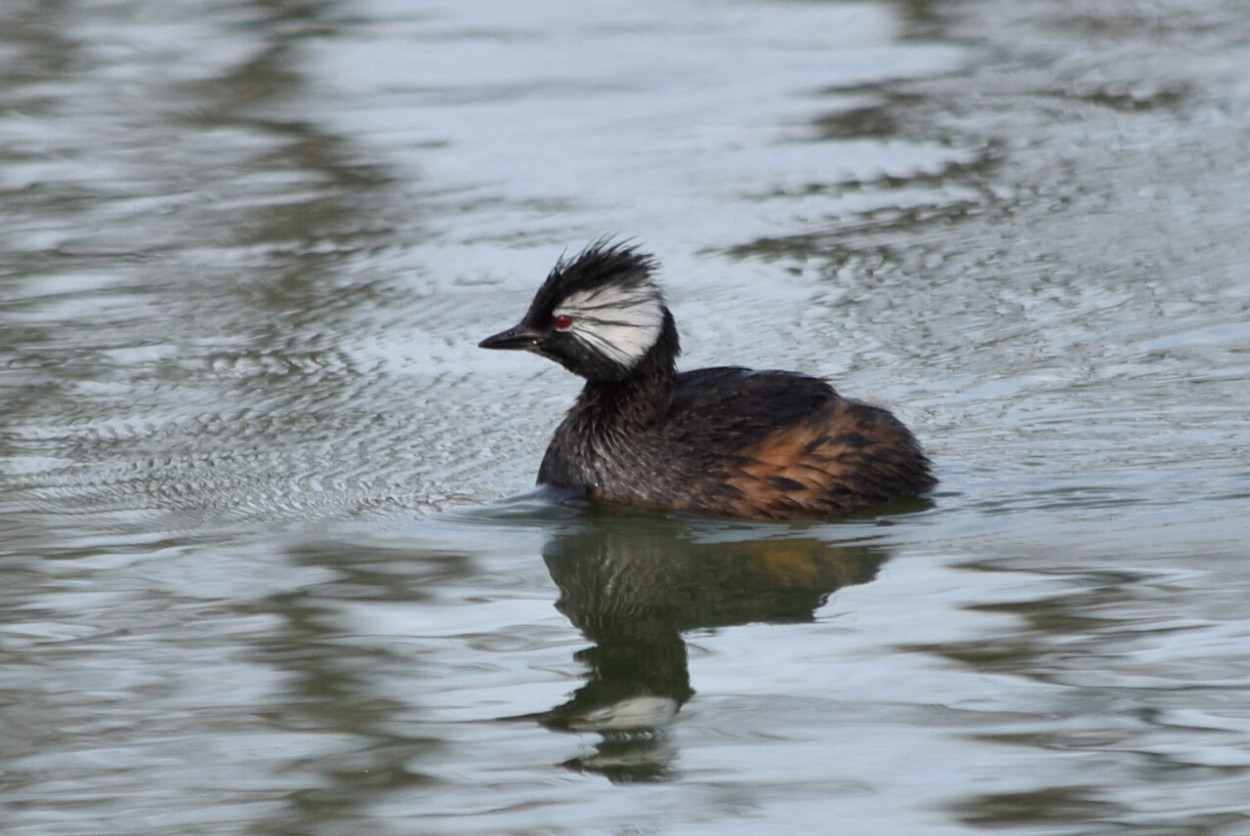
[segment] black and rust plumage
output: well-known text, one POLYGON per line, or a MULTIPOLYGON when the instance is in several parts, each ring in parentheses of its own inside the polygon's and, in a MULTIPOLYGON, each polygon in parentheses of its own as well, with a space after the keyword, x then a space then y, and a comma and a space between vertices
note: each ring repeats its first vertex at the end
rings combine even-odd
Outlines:
POLYGON ((674 320, 653 277, 655 261, 632 246, 599 242, 553 268, 519 325, 481 341, 481 348, 529 350, 553 360, 586 379, 585 387, 552 439, 539 470, 537 482, 582 490, 591 498, 613 503, 760 519, 828 518, 926 491, 936 485, 929 462, 911 433, 889 411, 840 396, 826 382, 800 373, 721 367, 677 373, 675 363, 681 349, 674 320))

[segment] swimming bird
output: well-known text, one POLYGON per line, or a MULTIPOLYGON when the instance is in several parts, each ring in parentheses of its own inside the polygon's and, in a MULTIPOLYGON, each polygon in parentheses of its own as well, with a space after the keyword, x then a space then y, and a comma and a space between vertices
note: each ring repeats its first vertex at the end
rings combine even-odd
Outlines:
POLYGON ((551 440, 539 469, 537 483, 570 489, 605 503, 702 514, 769 520, 830 518, 929 490, 936 484, 928 460, 910 431, 887 410, 838 395, 826 381, 800 373, 727 366, 677 372, 680 336, 656 278, 657 261, 633 245, 600 240, 554 266, 518 325, 482 340, 481 348, 531 351, 556 362, 587 382, 551 440))

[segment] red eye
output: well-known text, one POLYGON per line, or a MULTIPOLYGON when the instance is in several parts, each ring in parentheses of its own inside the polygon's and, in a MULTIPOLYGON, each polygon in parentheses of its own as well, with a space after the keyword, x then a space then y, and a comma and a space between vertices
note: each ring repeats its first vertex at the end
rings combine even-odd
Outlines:
POLYGON ((573 319, 570 315, 562 314, 560 315, 556 315, 553 319, 553 325, 557 330, 564 331, 570 329, 573 323, 573 319))

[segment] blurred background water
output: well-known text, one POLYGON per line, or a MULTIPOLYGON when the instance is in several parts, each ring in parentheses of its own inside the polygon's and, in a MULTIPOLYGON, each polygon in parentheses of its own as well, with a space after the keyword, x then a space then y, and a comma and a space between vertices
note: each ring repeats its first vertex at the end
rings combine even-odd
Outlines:
POLYGON ((710 833, 813 832, 884 833, 1250 833, 1250 428, 1250 282, 1246 282, 1250 131, 1250 9, 1237 0, 870 2, 538 2, 15 0, 0 7, 0 793, 6 833, 710 833), (476 341, 515 320, 556 257, 606 233, 632 236, 658 256, 691 366, 729 363, 805 370, 894 409, 926 443, 943 482, 930 507, 794 526, 648 517, 568 507, 527 493, 548 436, 578 384, 552 363, 477 351, 476 341))

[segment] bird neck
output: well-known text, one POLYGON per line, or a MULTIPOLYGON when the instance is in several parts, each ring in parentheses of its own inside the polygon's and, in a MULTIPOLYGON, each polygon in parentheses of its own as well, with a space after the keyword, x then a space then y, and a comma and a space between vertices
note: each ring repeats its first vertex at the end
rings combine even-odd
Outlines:
POLYGON ((592 431, 616 427, 645 426, 652 424, 668 407, 676 381, 676 359, 680 351, 678 336, 672 318, 666 311, 665 322, 658 340, 626 377, 615 379, 588 379, 579 397, 575 408, 592 431))

